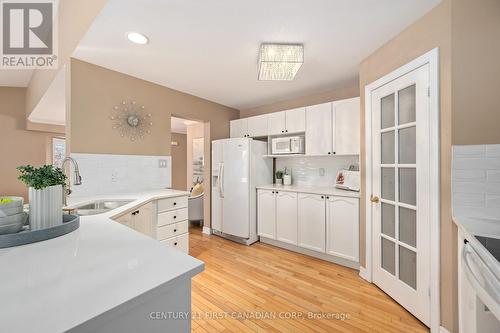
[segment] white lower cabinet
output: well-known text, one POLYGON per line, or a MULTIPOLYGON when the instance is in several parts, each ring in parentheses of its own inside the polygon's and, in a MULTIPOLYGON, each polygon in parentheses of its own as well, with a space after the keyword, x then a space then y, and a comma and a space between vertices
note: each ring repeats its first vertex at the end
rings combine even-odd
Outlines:
POLYGON ((298 223, 297 214, 297 193, 291 192, 278 192, 275 193, 276 197, 276 239, 286 243, 297 245, 298 241, 298 232, 297 227, 298 223))
POLYGON ((156 239, 162 243, 168 245, 175 247, 182 251, 188 253, 189 249, 188 216, 187 212, 188 196, 179 196, 150 202, 117 217, 114 220, 139 232, 156 239))
POLYGON ((258 190, 257 193, 258 198, 257 199, 258 212, 257 213, 258 235, 272 239, 276 239, 275 211, 275 195, 274 191, 268 190, 258 190))
POLYGON ((325 203, 325 198, 323 195, 299 193, 298 198, 298 245, 301 247, 320 252, 325 252, 325 203))
POLYGON ((301 192, 264 189, 257 189, 257 196, 258 204, 257 208, 258 226, 258 234, 263 242, 268 242, 273 245, 284 247, 288 249, 339 263, 354 268, 359 268, 359 198, 305 193, 301 192))
POLYGON ((359 261, 359 201, 357 198, 337 197, 332 197, 328 196, 326 203, 326 238, 327 244, 326 253, 354 261, 359 261))

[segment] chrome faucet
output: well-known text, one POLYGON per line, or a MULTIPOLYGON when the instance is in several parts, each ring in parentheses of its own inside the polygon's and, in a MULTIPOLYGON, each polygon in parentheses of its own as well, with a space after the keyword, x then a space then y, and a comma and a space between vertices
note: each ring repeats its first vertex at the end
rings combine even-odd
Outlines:
MULTIPOLYGON (((68 161, 72 163, 74 167, 74 180, 73 184, 76 186, 82 184, 82 179, 80 175, 78 164, 74 158, 70 157, 66 157, 63 161, 61 165, 61 169, 65 172, 65 168, 64 167, 66 162, 68 162, 68 161)), ((72 193, 71 186, 71 182, 68 177, 68 182, 66 188, 64 189, 63 200, 63 205, 67 207, 67 197, 72 193)))

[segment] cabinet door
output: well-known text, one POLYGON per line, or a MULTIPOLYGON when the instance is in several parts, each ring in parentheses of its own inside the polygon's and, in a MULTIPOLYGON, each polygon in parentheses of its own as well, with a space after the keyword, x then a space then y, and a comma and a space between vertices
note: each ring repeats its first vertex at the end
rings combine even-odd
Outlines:
POLYGON ((332 151, 332 103, 326 103, 312 106, 306 108, 306 155, 330 155, 332 151))
POLYGON ((357 262, 359 259, 359 200, 356 198, 334 197, 327 198, 327 253, 333 255, 357 262))
POLYGON ((338 155, 359 155, 360 147, 360 102, 359 98, 354 98, 335 102, 333 104, 333 143, 332 141, 333 152, 338 155))
POLYGON ((305 107, 301 107, 303 108, 299 108, 286 111, 286 131, 287 133, 291 133, 304 132, 305 130, 306 124, 305 107))
POLYGON ((251 137, 258 137, 267 136, 268 134, 268 119, 267 115, 260 115, 262 116, 258 116, 247 118, 248 135, 251 137))
POLYGON ((134 211, 134 228, 135 230, 148 236, 153 236, 153 218, 152 203, 148 203, 140 207, 134 211))
POLYGON ((275 198, 274 191, 264 190, 258 190, 257 193, 258 198, 257 209, 258 235, 261 236, 272 239, 276 239, 275 216, 275 198))
POLYGON ((277 240, 295 245, 298 243, 297 207, 297 193, 291 192, 280 192, 276 192, 276 238, 277 240))
POLYGON ((284 134, 286 130, 286 113, 287 112, 283 111, 281 112, 277 112, 268 114, 268 134, 271 135, 275 135, 284 134))
POLYGON ((326 231, 325 202, 324 196, 311 194, 299 194, 298 199, 298 222, 299 226, 298 241, 298 245, 305 248, 321 252, 325 252, 325 247, 326 239, 325 235, 326 231))
POLYGON ((243 119, 239 119, 230 121, 230 137, 233 138, 237 138, 244 137, 248 134, 247 123, 247 119, 245 118, 243 119))

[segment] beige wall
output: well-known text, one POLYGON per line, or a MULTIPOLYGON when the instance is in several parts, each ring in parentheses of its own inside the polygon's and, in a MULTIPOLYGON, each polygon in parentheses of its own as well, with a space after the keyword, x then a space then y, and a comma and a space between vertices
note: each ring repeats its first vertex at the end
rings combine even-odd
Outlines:
POLYGON ((241 110, 240 115, 241 118, 247 117, 290 109, 307 106, 338 100, 350 98, 359 96, 359 82, 355 82, 347 87, 333 90, 318 94, 310 95, 288 100, 278 102, 249 109, 241 110))
POLYGON ((173 145, 171 147, 172 171, 172 188, 178 190, 186 190, 187 188, 186 182, 187 166, 187 138, 186 134, 176 133, 171 133, 171 142, 177 142, 177 146, 173 145))
MULTIPOLYGON (((58 39, 59 49, 58 58, 59 68, 68 63, 71 55, 95 18, 107 2, 107 0, 61 0, 58 9, 58 19, 59 25, 58 29, 59 35, 58 39)), ((35 70, 28 86, 26 94, 26 106, 25 104, 26 115, 30 114, 47 90, 57 74, 57 70, 48 70, 35 70)), ((33 130, 39 130, 36 126, 33 130)), ((59 128, 57 132, 63 132, 59 128)))
POLYGON ((70 139, 72 152, 89 153, 137 154, 148 155, 170 155, 170 119, 172 115, 182 118, 210 122, 213 139, 229 137, 229 120, 238 118, 239 112, 234 109, 184 93, 130 76, 81 61, 72 58, 71 69, 71 100, 70 139), (152 115, 152 122, 151 133, 143 140, 133 142, 126 138, 121 138, 117 131, 112 129, 112 123, 109 118, 112 113, 113 106, 124 100, 134 100, 143 105, 152 115))
POLYGON ((193 184, 193 169, 192 165, 193 161, 193 139, 200 138, 204 138, 204 123, 196 123, 198 124, 189 125, 187 128, 187 169, 186 180, 187 188, 189 191, 193 184))
POLYGON ((500 143, 500 131, 498 127, 500 123, 500 8, 500 0, 453 0, 452 11, 452 70, 453 76, 452 87, 453 109, 452 128, 453 126, 452 136, 453 144, 481 144, 500 143))
POLYGON ((0 163, 0 195, 14 195, 23 196, 27 201, 27 188, 21 181, 17 180, 18 172, 15 167, 22 165, 30 164, 35 166, 39 166, 51 161, 51 142, 52 134, 36 131, 30 131, 26 130, 25 113, 25 102, 26 88, 16 88, 0 87, 0 156, 2 156, 0 163))

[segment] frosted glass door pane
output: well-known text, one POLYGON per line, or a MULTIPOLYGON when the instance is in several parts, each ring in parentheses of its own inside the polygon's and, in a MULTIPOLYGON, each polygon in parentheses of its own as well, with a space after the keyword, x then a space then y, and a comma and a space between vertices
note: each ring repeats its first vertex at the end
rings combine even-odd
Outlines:
POLYGON ((394 238, 395 236, 395 209, 394 205, 389 204, 385 203, 382 203, 382 210, 381 214, 382 226, 382 233, 386 235, 394 238))
POLYGON ((404 282, 414 289, 416 289, 417 285, 416 280, 416 254, 415 252, 401 246, 399 246, 399 276, 400 280, 404 282))
POLYGON ((395 148, 394 131, 389 131, 391 132, 386 132, 381 134, 381 163, 384 164, 394 164, 395 156, 395 148))
POLYGON ((399 163, 406 164, 416 164, 416 127, 410 127, 409 128, 399 129, 399 145, 398 147, 399 151, 399 163))
POLYGON ((395 173, 394 168, 381 168, 381 195, 383 199, 385 199, 393 201, 395 200, 395 173))
POLYGON ((395 115, 395 96, 396 95, 393 94, 386 96, 381 99, 381 129, 382 129, 395 126, 395 119, 394 121, 395 115))
POLYGON ((399 240, 411 246, 416 247, 416 210, 408 209, 403 207, 399 207, 399 240))
POLYGON ((411 205, 416 205, 416 168, 399 168, 399 201, 411 205))
POLYGON ((381 253, 382 259, 381 257, 382 268, 384 269, 393 275, 395 275, 395 244, 392 242, 384 238, 381 238, 381 253))
POLYGON ((416 86, 412 85, 399 91, 398 94, 399 124, 403 124, 416 121, 415 115, 416 105, 416 86))

